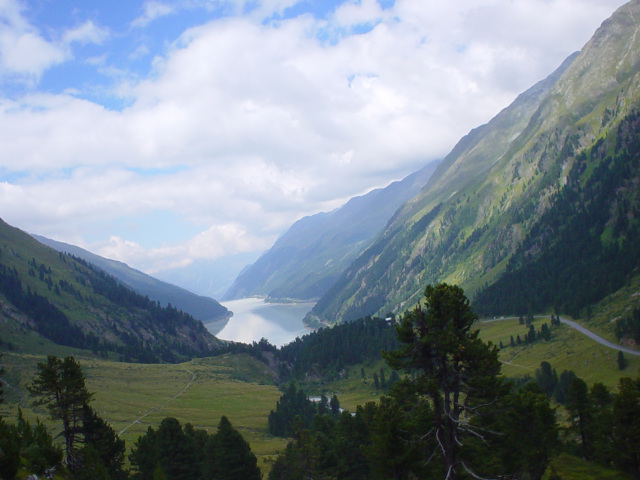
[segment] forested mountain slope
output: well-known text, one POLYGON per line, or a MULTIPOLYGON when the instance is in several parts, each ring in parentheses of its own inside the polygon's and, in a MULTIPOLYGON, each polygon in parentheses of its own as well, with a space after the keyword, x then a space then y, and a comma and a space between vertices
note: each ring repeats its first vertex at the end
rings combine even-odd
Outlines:
POLYGON ((83 259, 105 271, 142 296, 148 296, 151 300, 160 302, 162 306, 170 305, 190 315, 206 324, 215 323, 220 325, 217 331, 222 329, 232 314, 217 301, 208 297, 197 295, 184 289, 156 279, 128 266, 124 263, 104 258, 76 246, 56 241, 37 235, 31 235, 38 241, 60 252, 67 253, 83 259))
POLYGON ((171 362, 212 353, 222 344, 200 322, 173 307, 162 307, 159 303, 137 294, 100 269, 82 259, 59 252, 40 243, 29 235, 0 220, 0 337, 19 351, 22 347, 20 341, 27 332, 34 332, 56 344, 83 349, 89 349, 106 356, 110 355, 129 361, 154 362, 164 361, 171 362))
POLYGON ((382 234, 350 266, 309 315, 307 321, 337 322, 374 314, 405 310, 419 300, 426 284, 442 281, 461 285, 472 296, 482 289, 476 301, 485 313, 520 313, 523 309, 543 310, 555 307, 575 315, 583 307, 616 290, 629 276, 638 274, 638 180, 637 113, 640 108, 640 38, 639 34, 640 2, 634 0, 618 10, 599 29, 579 54, 571 56, 555 74, 521 95, 515 102, 488 123, 463 138, 439 167, 421 193, 403 205, 382 234), (600 282, 602 268, 613 257, 615 268, 622 268, 616 280, 600 282), (516 277, 504 277, 508 269, 510 275, 519 272, 517 293, 511 293, 511 300, 498 301, 503 289, 512 289, 516 277), (575 244, 572 257, 552 249, 575 240, 577 234, 584 242, 575 244), (554 290, 559 284, 572 285, 554 294, 536 295, 533 290, 554 290), (592 229, 587 239, 570 221, 592 229), (557 298, 580 295, 579 302, 557 298), (588 267, 595 260, 599 266, 596 270, 588 267), (535 269, 537 280, 531 278, 535 269))
POLYGON ((323 295, 354 258, 365 249, 375 235, 380 232, 399 206, 418 192, 435 170, 437 163, 432 162, 413 174, 384 188, 374 190, 365 195, 353 198, 337 210, 327 213, 321 213, 299 220, 264 254, 253 264, 241 273, 225 295, 226 300, 257 295, 267 296, 274 299, 286 299, 307 300, 316 299, 323 295))

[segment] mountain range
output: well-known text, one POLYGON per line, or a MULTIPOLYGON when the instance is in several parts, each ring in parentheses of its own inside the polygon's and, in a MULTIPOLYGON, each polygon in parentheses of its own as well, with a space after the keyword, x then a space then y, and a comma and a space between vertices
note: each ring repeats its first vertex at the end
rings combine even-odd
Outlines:
POLYGON ((331 212, 317 214, 303 218, 292 225, 289 230, 278 239, 273 246, 254 263, 243 270, 223 297, 228 300, 252 296, 264 296, 273 301, 306 301, 318 299, 323 296, 344 270, 370 243, 382 229, 400 205, 418 193, 435 170, 438 162, 431 162, 420 170, 383 188, 375 189, 364 195, 352 198, 343 206, 331 212))
POLYGON ((138 270, 132 268, 124 263, 102 257, 79 247, 49 239, 42 236, 33 234, 32 236, 41 243, 50 247, 60 252, 67 253, 84 260, 98 267, 114 277, 137 293, 143 296, 148 296, 151 300, 160 302, 162 306, 170 305, 190 315, 204 323, 213 334, 217 333, 225 326, 232 313, 214 299, 206 296, 198 295, 169 283, 157 279, 138 270))
POLYGON ((463 286, 484 315, 556 310, 578 316, 589 305, 616 291, 638 273, 640 236, 639 194, 640 176, 637 117, 640 106, 640 38, 639 32, 640 2, 634 0, 617 10, 600 28, 580 52, 569 57, 556 72, 521 95, 490 122, 467 134, 443 161, 419 194, 401 206, 383 232, 342 274, 307 317, 309 322, 338 322, 373 314, 400 312, 416 304, 428 283, 447 282, 463 286))
MULTIPOLYGON (((0 343, 33 354, 33 347, 51 351, 52 344, 92 351, 105 357, 138 362, 175 362, 196 356, 210 355, 224 345, 205 328, 203 323, 171 305, 165 306, 154 300, 135 292, 101 268, 79 257, 55 250, 41 243, 28 234, 0 220, 0 343)), ((227 318, 226 310, 220 313, 227 318)))
MULTIPOLYGON (((525 92, 492 120, 468 133, 440 163, 432 163, 401 181, 352 199, 340 209, 307 217, 295 223, 265 254, 239 274, 225 298, 259 295, 275 300, 319 300, 304 320, 311 326, 340 323, 369 315, 385 316, 406 311, 420 301, 426 285, 443 282, 461 285, 481 315, 519 314, 551 311, 580 317, 599 301, 640 281, 640 44, 640 0, 633 0, 616 11, 598 30, 581 51, 570 56, 554 73, 525 92)), ((37 304, 61 312, 59 327, 73 329, 93 342, 98 333, 114 350, 130 341, 143 348, 150 339, 174 356, 180 352, 203 353, 219 344, 193 316, 210 320, 213 311, 222 322, 229 318, 226 309, 196 295, 180 292, 180 296, 198 304, 191 315, 177 310, 191 308, 163 290, 167 286, 123 265, 78 250, 71 256, 51 250, 20 231, 1 223, 0 261, 6 288, 16 296, 4 294, 2 318, 10 319, 18 330, 30 326, 52 337, 59 333, 48 331, 15 303, 32 294, 37 304), (130 304, 125 306, 113 296, 117 290, 130 304)), ((640 304, 638 292, 630 291, 626 299, 627 308, 640 304)), ((72 246, 56 246, 65 252, 72 246)))
POLYGON ((323 294, 305 320, 310 326, 338 323, 369 315, 400 313, 417 304, 427 284, 446 282, 461 285, 483 315, 554 311, 578 316, 599 300, 627 285, 638 276, 640 244, 638 114, 640 107, 640 40, 639 31, 640 3, 635 0, 618 9, 598 30, 581 51, 570 56, 554 73, 525 92, 488 123, 473 130, 459 142, 423 185, 415 185, 417 193, 383 214, 374 209, 353 209, 352 220, 367 211, 379 220, 380 231, 370 230, 372 237, 332 243, 350 222, 337 220, 364 197, 350 202, 340 211, 310 217, 297 222, 277 243, 237 279, 228 295, 232 297, 257 294, 278 298, 312 298, 323 294), (345 247, 342 258, 338 246, 345 247))

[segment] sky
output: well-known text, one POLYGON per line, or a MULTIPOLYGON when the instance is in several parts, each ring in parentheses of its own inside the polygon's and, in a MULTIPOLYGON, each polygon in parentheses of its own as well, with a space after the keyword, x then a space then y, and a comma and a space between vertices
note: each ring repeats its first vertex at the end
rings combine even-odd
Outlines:
POLYGON ((400 179, 448 153, 463 135, 489 120, 525 90, 554 71, 567 56, 580 49, 624 0, 193 0, 155 1, 119 0, 0 0, 0 219, 23 230, 79 246, 150 273, 238 254, 263 252, 299 218, 338 207, 351 197, 400 179))

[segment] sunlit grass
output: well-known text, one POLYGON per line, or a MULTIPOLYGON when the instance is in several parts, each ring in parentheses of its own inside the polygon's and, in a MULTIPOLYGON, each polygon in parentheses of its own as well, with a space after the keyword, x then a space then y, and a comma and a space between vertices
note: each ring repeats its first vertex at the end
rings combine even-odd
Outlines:
MULTIPOLYGON (((85 357, 77 357, 84 371, 88 389, 96 394, 92 406, 120 435, 130 450, 139 436, 145 433, 148 427, 156 428, 165 417, 176 417, 182 424, 189 423, 214 433, 222 415, 226 415, 234 427, 241 432, 258 458, 260 466, 266 471, 270 468, 263 460, 274 455, 286 446, 286 440, 272 437, 268 434, 268 416, 282 393, 274 385, 265 383, 269 376, 264 365, 245 355, 226 355, 209 359, 200 359, 181 364, 134 364, 120 363, 85 357), (237 377, 246 377, 251 381, 243 381, 237 377)), ((5 354, 4 364, 9 378, 17 379, 16 386, 24 397, 23 410, 28 419, 41 418, 55 436, 61 426, 49 419, 46 410, 41 407, 33 408, 26 388, 35 374, 37 362, 45 360, 43 356, 5 354)), ((1 405, 0 414, 10 421, 16 418, 19 398, 11 392, 5 404, 1 405)))
MULTIPOLYGON (((522 340, 529 329, 514 318, 477 323, 482 338, 498 345, 501 340, 504 347, 500 352, 500 359, 503 363, 502 373, 507 376, 534 375, 541 362, 548 361, 559 375, 563 370, 572 370, 589 384, 599 381, 614 389, 620 377, 640 377, 640 357, 625 354, 629 366, 623 371, 618 370, 617 358, 618 351, 601 345, 575 330, 565 325, 552 327, 552 337, 550 341, 539 340, 529 345, 510 346, 510 337, 520 335, 522 340)), ((544 321, 550 325, 549 317, 535 317, 534 326, 537 332, 544 321)))

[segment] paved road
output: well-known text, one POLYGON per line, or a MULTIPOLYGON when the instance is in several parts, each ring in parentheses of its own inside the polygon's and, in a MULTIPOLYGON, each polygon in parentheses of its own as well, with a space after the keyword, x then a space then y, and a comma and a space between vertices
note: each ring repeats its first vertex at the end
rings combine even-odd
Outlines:
POLYGON ((564 318, 560 318, 560 322, 565 324, 577 330, 583 334, 594 340, 599 343, 610 348, 621 351, 628 354, 633 355, 640 356, 640 351, 633 350, 613 343, 608 341, 597 335, 575 322, 564 318))

